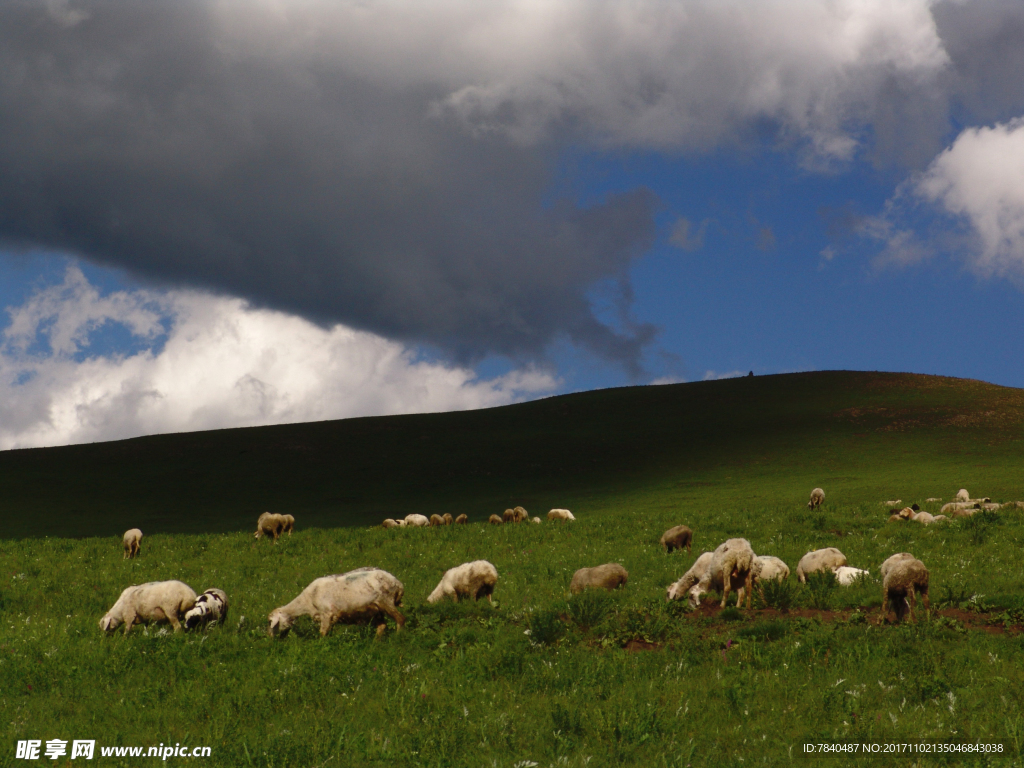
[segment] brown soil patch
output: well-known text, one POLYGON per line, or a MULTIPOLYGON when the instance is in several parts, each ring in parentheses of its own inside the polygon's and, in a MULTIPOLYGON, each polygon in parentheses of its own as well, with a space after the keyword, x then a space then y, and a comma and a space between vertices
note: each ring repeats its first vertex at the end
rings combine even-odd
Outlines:
MULTIPOLYGON (((741 609, 744 618, 736 621, 722 622, 723 627, 732 624, 741 625, 752 620, 797 618, 818 619, 824 623, 847 621, 855 611, 851 609, 832 611, 825 611, 808 608, 795 608, 785 612, 770 608, 749 610, 741 609)), ((1010 634, 1014 636, 1024 633, 1024 625, 1014 625, 1008 628, 1001 623, 989 624, 992 615, 951 608, 930 611, 933 619, 940 616, 957 620, 969 630, 979 630, 991 634, 1010 634)), ((703 603, 692 614, 703 618, 714 618, 721 610, 717 602, 703 603)), ((870 624, 879 626, 879 609, 861 609, 870 624)), ((890 612, 886 616, 885 625, 892 626, 897 625, 894 612, 890 612)), ((924 611, 920 604, 915 612, 915 618, 924 611)))
POLYGON ((650 651, 659 650, 662 646, 662 644, 642 641, 634 639, 629 641, 625 646, 625 651, 630 652, 650 651))

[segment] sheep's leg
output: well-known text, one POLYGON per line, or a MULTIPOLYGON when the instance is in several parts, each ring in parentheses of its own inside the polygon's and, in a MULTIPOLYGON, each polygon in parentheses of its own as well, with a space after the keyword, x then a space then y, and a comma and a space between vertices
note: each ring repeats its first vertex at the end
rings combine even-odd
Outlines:
POLYGON ((383 605, 382 608, 386 614, 396 621, 398 631, 400 631, 404 625, 406 621, 405 617, 392 605, 383 605))
POLYGON ((330 630, 333 624, 333 617, 329 614, 325 614, 321 619, 321 625, 320 632, 321 636, 326 636, 330 630))
POLYGON ((176 633, 182 631, 182 626, 177 617, 176 613, 172 611, 170 612, 165 611, 166 617, 172 626, 174 632, 176 633))
POLYGON ((726 607, 727 601, 731 586, 730 582, 731 580, 729 576, 725 576, 724 580, 722 596, 720 607, 724 609, 726 607))
POLYGON ((745 581, 746 603, 746 607, 749 611, 751 607, 751 601, 753 589, 753 570, 748 570, 745 581))
POLYGON ((132 627, 135 622, 137 617, 134 611, 129 611, 124 617, 125 627, 124 634, 127 635, 130 631, 132 627))
POLYGON ((884 624, 887 617, 888 597, 888 593, 886 589, 883 584, 883 591, 881 607, 880 619, 879 623, 884 624))

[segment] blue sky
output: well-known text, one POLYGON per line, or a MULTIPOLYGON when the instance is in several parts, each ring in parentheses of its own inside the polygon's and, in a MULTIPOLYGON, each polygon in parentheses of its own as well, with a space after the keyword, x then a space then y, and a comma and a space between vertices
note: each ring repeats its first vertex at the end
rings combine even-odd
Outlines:
POLYGON ((598 387, 804 370, 865 369, 944 374, 1024 387, 1021 341, 1016 327, 1024 275, 1024 8, 1018 3, 911 0, 901 3, 795 0, 535 4, 442 2, 430 14, 398 0, 353 6, 306 0, 282 15, 268 5, 232 2, 151 7, 136 0, 99 5, 13 3, 0 12, 0 322, 0 449, 110 439, 150 433, 387 413, 473 408, 598 387))

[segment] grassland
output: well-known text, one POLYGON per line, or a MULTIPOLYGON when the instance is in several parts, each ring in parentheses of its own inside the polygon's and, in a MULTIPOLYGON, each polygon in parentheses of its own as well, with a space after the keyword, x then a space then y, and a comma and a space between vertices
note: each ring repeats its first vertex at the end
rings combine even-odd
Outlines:
MULTIPOLYGON (((1019 764, 1024 738, 1020 555, 1024 525, 1020 511, 927 527, 888 522, 880 500, 949 497, 961 486, 999 500, 1024 499, 1024 393, 977 382, 890 374, 823 373, 587 393, 482 412, 375 419, 149 438, 106 444, 0 454, 4 539, 0 544, 0 707, 9 760, 16 739, 95 738, 102 745, 210 745, 209 766, 548 766, 814 764, 797 756, 803 740, 962 737, 1004 741, 1011 759, 924 759, 918 764, 1019 764), (706 549, 736 534, 750 539, 756 551, 795 563, 807 549, 838 545, 854 565, 873 570, 892 552, 912 551, 931 569, 933 616, 914 625, 877 625, 880 589, 876 581, 822 595, 794 585, 792 610, 719 611, 715 606, 692 613, 664 601, 664 590, 706 549), (318 576, 367 565, 386 568, 406 584, 407 629, 376 642, 364 627, 338 627, 325 640, 305 621, 283 642, 265 636, 266 615, 318 576), (104 638, 96 623, 127 584, 173 578, 227 590, 232 603, 230 622, 206 635, 165 635, 156 629, 104 638), (577 523, 385 531, 365 524, 410 511, 467 513, 476 522, 515 503, 541 513, 556 505, 574 509, 577 523), (444 568, 479 557, 493 561, 500 574, 496 604, 425 605, 444 568), (619 561, 630 571, 629 587, 608 599, 567 600, 565 589, 576 567, 619 561), (298 530, 277 544, 252 539, 255 518, 262 509, 294 513, 298 530), (680 521, 696 530, 694 552, 665 555, 656 544, 661 531, 680 521), (121 561, 119 533, 136 524, 146 532, 141 559, 121 561), (818 484, 829 494, 821 513, 805 509, 807 493, 818 484)), ((99 761, 100 765, 139 765, 143 758, 99 761)))

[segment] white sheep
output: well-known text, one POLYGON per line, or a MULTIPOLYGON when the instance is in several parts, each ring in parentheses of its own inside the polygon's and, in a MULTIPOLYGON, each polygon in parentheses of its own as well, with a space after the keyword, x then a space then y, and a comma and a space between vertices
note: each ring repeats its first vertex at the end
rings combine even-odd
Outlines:
POLYGON ((881 614, 881 621, 886 618, 890 604, 896 612, 897 621, 901 621, 908 611, 912 621, 917 593, 922 595, 926 612, 930 611, 929 594, 929 572, 922 562, 911 556, 895 560, 891 558, 886 562, 890 564, 883 574, 883 592, 881 614))
POLYGON ((773 580, 784 581, 788 579, 791 571, 784 561, 777 557, 771 556, 758 556, 755 571, 754 583, 773 580))
POLYGON ((737 608, 742 603, 745 595, 748 609, 752 595, 752 586, 758 566, 755 554, 748 540, 740 538, 728 539, 714 551, 709 567, 698 583, 689 590, 689 603, 692 608, 700 605, 700 596, 711 590, 720 590, 722 594, 721 608, 725 608, 729 592, 734 589, 737 591, 737 608))
POLYGON ((382 523, 382 527, 386 529, 392 529, 390 528, 400 527, 399 523, 395 520, 390 518, 386 518, 382 523))
POLYGON ((504 522, 502 517, 496 514, 492 514, 489 518, 488 522, 492 525, 502 525, 504 522))
POLYGON ((283 531, 290 535, 293 531, 295 519, 291 514, 280 515, 284 523, 283 527, 283 531))
POLYGON ((549 521, 561 520, 566 521, 576 521, 574 516, 568 509, 551 509, 546 516, 549 521))
POLYGON ((179 620, 195 603, 196 593, 181 581, 173 581, 151 582, 126 588, 112 608, 103 617, 98 624, 104 632, 111 632, 124 622, 126 636, 135 623, 154 622, 169 622, 176 633, 182 628, 179 620))
POLYGON ((275 543, 285 527, 286 521, 282 515, 268 512, 264 512, 258 519, 258 526, 254 537, 258 539, 265 535, 271 536, 275 543))
POLYGON ((897 563, 903 560, 910 559, 914 559, 914 556, 910 553, 903 552, 892 555, 880 565, 880 574, 884 581, 884 579, 888 571, 897 563))
POLYGON ((810 499, 807 506, 811 509, 814 509, 818 507, 824 502, 825 498, 824 491, 820 488, 814 488, 810 495, 810 499))
POLYGON ((611 591, 626 584, 628 580, 628 573, 622 565, 614 563, 608 563, 599 566, 579 569, 574 574, 570 583, 570 593, 575 595, 588 588, 599 588, 611 591))
POLYGON ((468 516, 465 514, 461 514, 455 518, 454 523, 457 524, 468 524, 468 516))
POLYGON ((840 566, 833 571, 840 586, 851 586, 857 579, 869 576, 869 571, 846 566, 840 566))
POLYGON ((491 603, 493 591, 498 579, 498 574, 494 565, 485 560, 476 560, 450 569, 445 572, 440 582, 427 598, 427 603, 435 603, 445 598, 452 598, 456 603, 461 598, 473 597, 476 601, 485 595, 491 603))
POLYGON ((139 528, 133 528, 125 532, 123 538, 124 554, 123 559, 132 559, 139 555, 140 549, 140 544, 143 534, 139 528))
POLYGON ((834 547, 830 547, 809 552, 802 557, 797 566, 796 574, 799 582, 806 583, 808 574, 823 570, 830 570, 834 572, 837 568, 847 565, 847 560, 844 554, 834 547))
POLYGON ((946 516, 941 514, 936 516, 924 511, 916 512, 908 507, 900 511, 899 516, 903 519, 915 521, 924 525, 928 525, 934 522, 946 520, 946 516))
POLYGON ((341 574, 317 578, 291 602, 272 611, 269 616, 269 635, 282 637, 287 634, 297 616, 308 615, 320 624, 320 634, 324 637, 335 623, 357 623, 379 621, 377 635, 383 635, 385 614, 395 620, 400 631, 406 619, 397 609, 404 594, 404 586, 391 573, 372 567, 365 567, 341 574))
POLYGON ((407 526, 414 527, 429 527, 430 521, 426 516, 414 513, 407 515, 404 519, 407 526))
POLYGON ((196 598, 194 606, 185 613, 184 622, 186 629, 190 630, 201 625, 205 628, 218 623, 222 624, 226 621, 228 612, 228 600, 225 592, 215 587, 207 590, 196 598))
POLYGON ((527 510, 521 506, 517 506, 513 509, 514 515, 513 522, 517 523, 529 521, 529 516, 527 510))
POLYGON ((443 517, 435 513, 430 516, 428 521, 429 527, 437 527, 445 525, 445 521, 443 517))
POLYGON ((962 488, 956 493, 955 500, 958 502, 966 502, 970 501, 970 495, 967 490, 962 488))
POLYGON ((667 588, 667 600, 678 600, 684 597, 694 585, 698 583, 709 567, 714 554, 713 552, 706 552, 699 556, 688 571, 678 580, 667 588))
POLYGON ((542 524, 542 520, 538 515, 530 519, 530 524, 542 524))
POLYGON ((903 503, 901 499, 897 499, 895 500, 889 500, 881 503, 884 505, 882 506, 895 507, 903 503))
POLYGON ((941 502, 943 498, 939 497, 931 497, 926 499, 926 502, 941 502))

